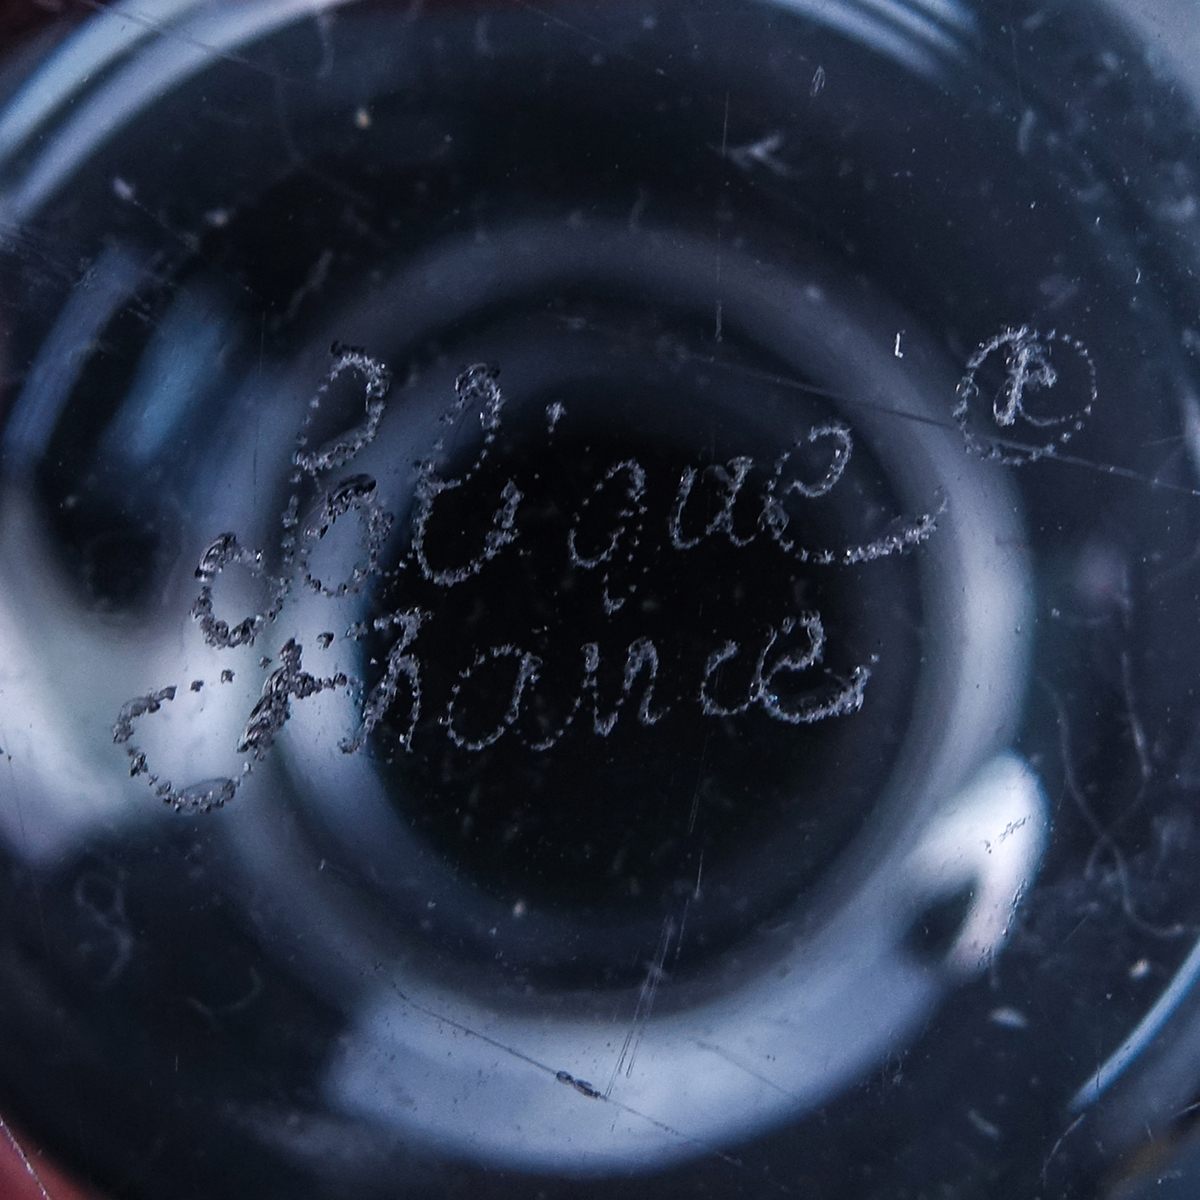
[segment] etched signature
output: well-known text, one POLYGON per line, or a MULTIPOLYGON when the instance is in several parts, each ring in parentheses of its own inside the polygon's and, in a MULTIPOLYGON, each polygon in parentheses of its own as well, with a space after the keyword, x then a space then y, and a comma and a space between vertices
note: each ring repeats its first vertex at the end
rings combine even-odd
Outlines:
MULTIPOLYGON (((391 386, 388 368, 362 350, 335 345, 333 366, 311 401, 292 456, 291 493, 283 513, 279 575, 268 573, 263 552, 244 548, 233 531, 220 534, 205 548, 195 571, 200 591, 190 611, 207 645, 220 649, 249 646, 281 615, 293 588, 333 599, 356 593, 382 572, 383 552, 395 520, 380 504, 376 480, 361 473, 321 486, 328 473, 346 466, 377 436, 391 386), (363 380, 365 415, 359 425, 313 448, 313 425, 332 384, 349 371, 363 380), (240 565, 265 585, 269 597, 261 610, 231 624, 215 615, 213 586, 224 569, 240 565), (362 552, 344 579, 334 582, 313 574, 314 547, 350 513, 358 513, 362 552)), ((607 619, 619 612, 637 587, 621 574, 652 527, 661 529, 663 546, 687 555, 710 539, 725 539, 738 550, 763 538, 790 561, 828 567, 849 566, 908 551, 926 541, 936 529, 936 512, 894 522, 882 536, 868 542, 834 548, 799 545, 784 501, 819 499, 838 487, 853 453, 852 431, 838 420, 814 424, 767 469, 745 455, 715 466, 683 468, 668 511, 654 519, 647 504, 647 468, 633 456, 610 464, 572 514, 562 550, 565 564, 580 577, 598 579, 601 609, 607 619), (793 459, 803 446, 825 455, 823 472, 803 479, 793 459), (693 515, 699 480, 718 493, 717 511, 706 519, 693 515), (750 484, 754 472, 765 481, 756 490, 750 484)), ((405 710, 395 741, 408 751, 427 700, 421 634, 438 616, 431 608, 407 603, 368 623, 352 624, 343 636, 354 641, 375 633, 391 639, 380 676, 370 689, 343 671, 322 678, 303 669, 303 648, 293 636, 285 642, 235 747, 244 758, 240 778, 221 776, 180 788, 157 775, 134 740, 137 722, 175 699, 178 687, 163 687, 126 703, 113 726, 113 740, 125 749, 133 776, 144 776, 156 795, 175 808, 206 811, 229 802, 255 763, 264 759, 291 715, 291 704, 322 692, 342 688, 361 698, 358 728, 338 744, 343 754, 358 752, 397 706, 405 710)), ((437 725, 460 751, 480 752, 512 732, 534 753, 550 749, 587 712, 592 734, 608 738, 639 686, 634 719, 650 728, 670 711, 654 701, 661 650, 650 637, 635 637, 626 647, 617 693, 604 699, 600 682, 601 642, 593 640, 579 646, 579 682, 556 729, 530 734, 519 725, 547 665, 541 657, 513 641, 467 648, 464 663, 443 701, 437 725), (507 704, 492 728, 471 731, 464 708, 476 672, 512 669, 507 704)), ((704 717, 733 718, 753 708, 786 725, 808 724, 859 710, 872 666, 863 662, 841 676, 825 669, 823 678, 797 695, 791 679, 822 668, 827 636, 819 612, 804 609, 784 616, 742 660, 754 664, 741 697, 717 699, 714 684, 721 667, 747 651, 737 640, 721 640, 706 657, 691 695, 704 717)), ((409 545, 396 570, 413 570, 437 589, 453 589, 477 577, 521 539, 522 486, 514 476, 504 480, 476 551, 458 563, 441 562, 431 531, 438 508, 453 492, 474 502, 471 486, 494 453, 505 401, 494 369, 477 363, 457 377, 455 402, 440 420, 449 429, 474 411, 484 435, 472 465, 457 478, 443 475, 434 456, 417 464, 414 511, 409 528, 409 545)), ((559 402, 547 410, 549 436, 567 412, 559 402)), ((320 635, 320 647, 327 650, 335 634, 320 635)))

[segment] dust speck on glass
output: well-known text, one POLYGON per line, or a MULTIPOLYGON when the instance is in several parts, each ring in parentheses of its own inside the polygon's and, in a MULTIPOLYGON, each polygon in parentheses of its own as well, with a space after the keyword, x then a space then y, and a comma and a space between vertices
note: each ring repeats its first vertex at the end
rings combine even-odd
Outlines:
POLYGON ((491 1197, 1131 1200, 1193 1197, 1200 1186, 1200 347, 1200 77, 1188 77, 1200 12, 1171 2, 921 0, 540 0, 503 6, 479 0, 124 0, 60 5, 0 44, 0 1003, 0 1126, 36 1187, 43 1181, 6 1122, 109 1200, 491 1197))

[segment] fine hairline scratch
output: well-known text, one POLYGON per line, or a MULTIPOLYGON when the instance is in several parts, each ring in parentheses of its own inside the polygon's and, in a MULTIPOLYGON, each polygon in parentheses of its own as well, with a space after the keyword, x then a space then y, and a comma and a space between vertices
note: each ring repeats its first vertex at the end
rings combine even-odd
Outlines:
POLYGON ((213 59, 232 63, 271 78, 285 78, 282 72, 259 64, 235 52, 226 50, 189 36, 146 16, 141 15, 124 5, 117 11, 101 0, 81 0, 82 4, 100 16, 106 16, 139 26, 162 38, 178 42, 202 51, 213 59))
MULTIPOLYGON (((695 1146, 706 1153, 739 1170, 746 1171, 750 1170, 743 1161, 724 1152, 702 1139, 695 1137, 592 1088, 586 1081, 576 1079, 567 1072, 559 1070, 520 1050, 454 1019, 425 1006, 411 998, 393 982, 389 985, 400 1000, 415 1011, 479 1040, 511 1057, 548 1075, 556 1082, 567 1083, 590 1099, 612 1106, 616 1110, 643 1121, 671 1136, 695 1146)), ((768 1181, 775 1190, 790 1194, 790 1189, 776 1181, 768 1181)))
POLYGON ((759 1072, 724 1049, 708 1042, 697 1040, 695 1044, 704 1050, 720 1057, 748 1075, 794 1101, 800 1104, 801 1098, 763 1074, 759 1072))

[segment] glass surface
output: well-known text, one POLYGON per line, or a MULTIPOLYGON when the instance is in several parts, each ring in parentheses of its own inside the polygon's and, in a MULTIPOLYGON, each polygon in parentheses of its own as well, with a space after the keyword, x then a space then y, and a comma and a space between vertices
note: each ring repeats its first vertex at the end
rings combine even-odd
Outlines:
POLYGON ((1183 7, 941 0, 550 0, 540 3, 137 0, 12 35, 0 124, 0 907, 0 1110, 78 1178, 109 1198, 658 1197, 1185 1197, 1200 1184, 1192 1127, 1200 1101, 1200 701, 1200 159, 1193 97, 1200 12, 1183 7))

